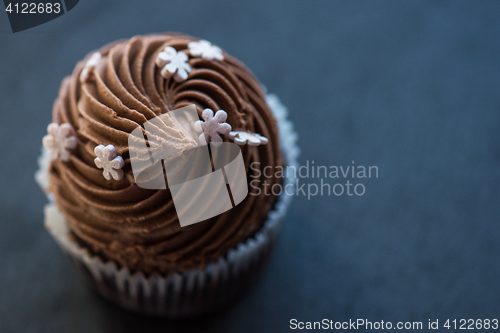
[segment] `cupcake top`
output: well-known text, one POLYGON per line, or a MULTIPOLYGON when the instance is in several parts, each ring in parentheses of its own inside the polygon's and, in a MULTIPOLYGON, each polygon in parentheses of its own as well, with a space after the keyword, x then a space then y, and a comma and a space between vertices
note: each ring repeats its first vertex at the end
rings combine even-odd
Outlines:
MULTIPOLYGON (((146 36, 137 36, 129 40, 115 42, 91 53, 75 67, 72 75, 64 79, 53 108, 53 119, 43 145, 51 148, 50 189, 75 238, 93 253, 133 270, 166 274, 180 270, 203 268, 252 235, 261 225, 276 198, 264 189, 281 181, 270 171, 283 164, 279 145, 276 121, 267 104, 262 86, 245 66, 218 47, 206 41, 179 34, 168 33, 146 36), (235 142, 240 145, 248 180, 259 179, 248 189, 249 195, 234 208, 205 221, 184 227, 180 225, 169 188, 156 190, 143 188, 136 183, 131 166, 131 152, 129 148, 129 136, 137 128, 172 111, 194 104, 200 120, 219 119, 210 135, 204 130, 207 141, 235 142), (220 109, 225 111, 227 119, 221 116, 220 109)), ((179 133, 172 123, 164 122, 159 130, 175 144, 196 145, 197 141, 188 136, 175 138, 172 133, 179 133)))

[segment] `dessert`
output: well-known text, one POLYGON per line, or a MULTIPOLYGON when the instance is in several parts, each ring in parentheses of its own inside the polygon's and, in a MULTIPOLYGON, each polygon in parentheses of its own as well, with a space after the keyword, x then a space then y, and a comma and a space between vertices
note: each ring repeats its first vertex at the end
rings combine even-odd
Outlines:
MULTIPOLYGON (((267 195, 253 187, 248 187, 248 194, 240 203, 220 214, 194 224, 181 226, 168 184, 162 188, 149 188, 140 184, 134 169, 134 152, 130 145, 131 135, 137 129, 145 135, 148 152, 153 156, 156 148, 175 147, 177 152, 189 148, 235 142, 240 149, 247 177, 262 175, 258 186, 270 186, 291 180, 275 177, 273 172, 269 178, 254 169, 275 168, 294 161, 292 156, 283 157, 277 120, 269 107, 263 87, 244 65, 210 42, 179 34, 168 33, 136 37, 110 44, 90 54, 76 65, 72 75, 63 80, 44 142, 50 161, 47 166, 49 184, 43 189, 53 197, 53 204, 46 209, 46 224, 58 241, 79 266, 83 268, 102 294, 125 307, 154 314, 182 315, 203 312, 222 302, 247 274, 250 268, 259 266, 267 255, 272 239, 256 240, 266 230, 264 226, 270 213, 274 212, 282 196, 267 195), (190 107, 194 110, 196 119, 186 117, 185 124, 170 117, 173 111, 190 107), (229 258, 230 254, 243 247, 248 252, 255 249, 257 254, 245 259, 229 258), (186 297, 188 291, 197 302, 180 305, 166 299, 186 297), (207 293, 211 294, 212 301, 202 298, 207 293), (227 272, 216 265, 225 263, 227 272), (170 287, 175 276, 178 285, 170 287)), ((219 203, 219 199, 208 195, 211 204, 219 203)), ((281 207, 278 215, 283 215, 285 208, 281 207)))

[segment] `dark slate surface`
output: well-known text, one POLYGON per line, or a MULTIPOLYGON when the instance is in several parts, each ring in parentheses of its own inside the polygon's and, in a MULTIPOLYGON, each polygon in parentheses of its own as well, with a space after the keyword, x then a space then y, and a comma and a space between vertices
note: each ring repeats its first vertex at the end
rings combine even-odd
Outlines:
POLYGON ((12 34, 5 13, 0 15, 0 103, 1 209, 0 238, 0 332, 179 332, 198 331, 221 332, 276 332, 289 330, 289 319, 312 321, 326 318, 336 321, 364 318, 374 321, 426 321, 430 318, 493 318, 499 315, 500 299, 499 191, 500 169, 500 39, 499 2, 433 1, 429 2, 319 1, 252 1, 245 4, 235 1, 81 1, 72 11, 55 20, 25 32, 12 34), (314 161, 316 165, 376 165, 379 169, 379 179, 364 180, 365 196, 296 197, 274 255, 258 283, 241 300, 217 315, 184 322, 147 319, 117 309, 92 293, 43 227, 43 206, 46 201, 33 179, 36 161, 60 82, 87 52, 116 39, 158 31, 179 31, 209 39, 246 63, 272 92, 276 92, 290 109, 304 151, 299 162, 314 161))

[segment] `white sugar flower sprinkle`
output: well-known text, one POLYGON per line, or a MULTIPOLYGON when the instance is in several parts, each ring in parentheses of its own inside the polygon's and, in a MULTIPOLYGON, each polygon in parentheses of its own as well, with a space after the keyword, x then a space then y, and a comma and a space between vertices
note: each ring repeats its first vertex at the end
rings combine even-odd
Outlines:
POLYGON ((124 173, 121 169, 124 165, 124 161, 122 157, 117 155, 116 148, 112 145, 107 145, 106 147, 103 145, 99 145, 95 147, 94 151, 97 156, 94 160, 95 163, 98 168, 103 169, 103 175, 106 180, 111 180, 111 178, 116 180, 120 180, 124 177, 124 173))
POLYGON ((190 65, 187 63, 188 57, 185 53, 181 51, 177 52, 176 49, 168 45, 163 51, 159 53, 156 59, 156 63, 158 67, 162 68, 161 73, 162 76, 167 79, 173 76, 176 81, 179 82, 186 80, 191 69, 190 65))
POLYGON ((80 80, 83 84, 83 82, 88 82, 92 79, 92 75, 94 71, 96 66, 100 60, 101 59, 101 55, 99 52, 95 52, 89 59, 84 66, 84 67, 80 75, 80 80))
POLYGON ((210 142, 215 146, 219 146, 223 141, 219 134, 228 135, 231 130, 231 125, 225 122, 227 118, 227 113, 223 110, 217 111, 214 116, 213 110, 207 108, 202 112, 202 117, 205 121, 199 120, 195 122, 194 127, 195 131, 202 132, 199 137, 200 144, 204 145, 210 142))
POLYGON ((224 58, 222 51, 219 47, 214 45, 206 40, 200 40, 197 42, 194 41, 187 44, 191 55, 194 56, 200 56, 203 58, 211 60, 214 59, 223 60, 224 58))
POLYGON ((48 135, 44 136, 43 141, 43 147, 51 149, 50 154, 50 160, 54 160, 60 157, 62 161, 68 161, 70 157, 70 153, 69 150, 76 148, 77 144, 77 138, 73 135, 74 131, 71 125, 67 123, 60 125, 54 123, 50 123, 47 128, 48 135))
POLYGON ((267 138, 256 133, 251 133, 240 131, 234 131, 229 133, 229 138, 233 140, 234 142, 235 143, 239 145, 243 145, 247 144, 253 146, 255 146, 264 145, 268 143, 268 139, 267 138))

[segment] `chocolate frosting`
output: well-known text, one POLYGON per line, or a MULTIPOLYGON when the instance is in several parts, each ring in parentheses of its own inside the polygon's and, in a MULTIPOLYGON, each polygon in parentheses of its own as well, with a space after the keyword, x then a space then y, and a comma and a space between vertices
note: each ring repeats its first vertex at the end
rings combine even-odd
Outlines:
POLYGON ((224 52, 224 60, 209 60, 198 57, 189 57, 188 64, 193 68, 186 81, 177 82, 172 78, 164 79, 155 63, 156 56, 168 45, 189 55, 188 43, 197 39, 184 35, 169 33, 135 37, 129 40, 115 42, 100 49, 101 58, 95 68, 93 79, 80 82, 79 77, 86 62, 94 52, 77 64, 71 76, 64 79, 53 108, 53 123, 70 123, 75 130, 78 142, 68 162, 53 160, 50 172, 50 191, 54 194, 58 208, 66 218, 73 234, 94 253, 133 270, 166 274, 187 269, 203 268, 249 237, 261 226, 275 199, 272 195, 265 195, 264 179, 270 187, 280 180, 276 178, 262 178, 259 184, 263 193, 256 195, 258 190, 249 186, 249 195, 236 207, 211 219, 185 227, 180 226, 169 190, 149 190, 136 186, 130 165, 128 137, 134 129, 157 116, 187 105, 195 104, 200 117, 205 108, 226 110, 228 116, 227 121, 234 131, 256 132, 268 138, 269 144, 261 146, 241 146, 248 176, 258 173, 248 167, 251 162, 261 162, 253 168, 275 167, 282 164, 276 122, 267 104, 262 86, 244 65, 224 52), (94 163, 94 147, 112 144, 125 161, 124 178, 118 181, 105 179, 102 172, 94 163))

